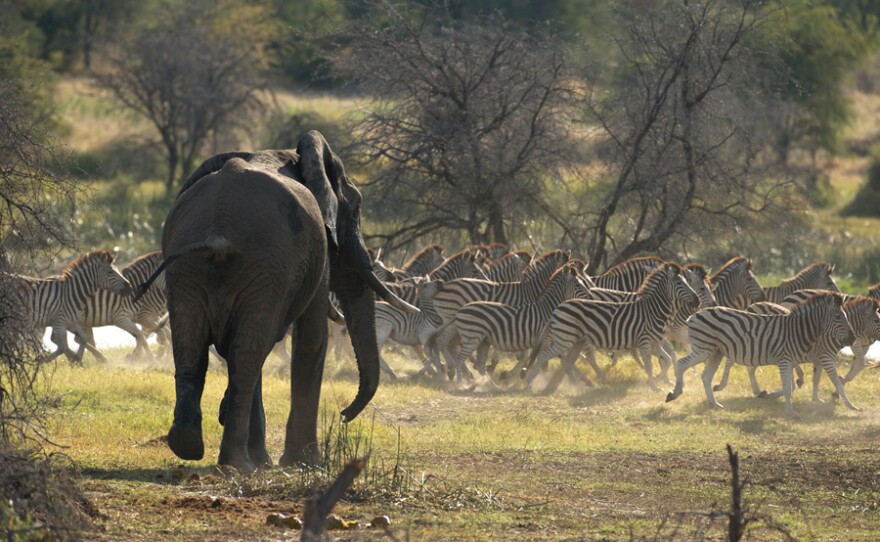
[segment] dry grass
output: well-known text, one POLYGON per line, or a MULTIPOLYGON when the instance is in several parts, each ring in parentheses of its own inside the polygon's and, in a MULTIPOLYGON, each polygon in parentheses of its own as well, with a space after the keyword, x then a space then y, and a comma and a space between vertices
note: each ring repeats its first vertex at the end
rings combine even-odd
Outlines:
MULTIPOLYGON (((401 464, 411 478, 404 492, 357 492, 339 511, 344 517, 366 521, 378 514, 390 514, 399 535, 409 534, 411 540, 544 540, 643 539, 698 539, 702 528, 708 540, 722 539, 724 526, 699 514, 679 516, 678 512, 722 510, 727 504, 729 479, 725 443, 733 443, 740 453, 743 476, 751 480, 744 497, 804 540, 872 539, 880 525, 880 487, 873 450, 880 431, 880 375, 871 370, 851 384, 850 397, 865 410, 855 413, 830 404, 812 405, 805 390, 796 394, 795 407, 805 421, 788 421, 781 403, 750 398, 743 370, 736 372, 731 387, 718 396, 726 409, 709 409, 695 374, 688 375, 685 393, 676 403, 664 404, 662 394, 650 392, 632 361, 625 359, 609 372, 612 385, 594 390, 573 389, 551 397, 511 390, 480 394, 408 382, 384 383, 360 424, 371 432, 373 458, 393 458, 402 446, 401 464)), ((183 540, 280 539, 284 534, 263 524, 267 512, 299 513, 302 502, 283 495, 298 474, 275 468, 246 484, 248 493, 235 493, 244 486, 218 477, 211 471, 221 432, 213 416, 226 381, 223 372, 210 372, 204 402, 207 460, 195 463, 178 461, 161 441, 170 421, 174 395, 171 368, 141 369, 91 366, 81 370, 60 366, 52 382, 65 396, 54 434, 82 466, 95 504, 108 515, 99 538, 153 540, 170 534, 183 540), (220 496, 223 504, 211 509, 211 496, 220 496)), ((277 458, 282 446, 289 390, 286 382, 267 373, 265 384, 269 451, 277 458)), ((328 416, 334 416, 354 396, 356 385, 347 366, 324 385, 323 402, 328 416)), ((405 373, 416 367, 409 359, 391 356, 391 362, 405 373)), ((778 387, 776 372, 766 368, 761 375, 766 387, 778 387)), ((383 536, 360 531, 345 540, 381 540, 383 536)), ((780 538, 769 532, 755 535, 760 540, 780 538)), ((330 367, 328 377, 341 369, 330 367)))

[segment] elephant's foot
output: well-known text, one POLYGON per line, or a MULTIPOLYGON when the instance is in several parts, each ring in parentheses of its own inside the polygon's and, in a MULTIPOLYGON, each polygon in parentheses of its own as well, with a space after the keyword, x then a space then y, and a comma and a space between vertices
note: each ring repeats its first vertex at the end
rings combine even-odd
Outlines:
POLYGON ((265 446, 254 446, 248 448, 248 455, 250 459, 257 468, 268 467, 272 467, 272 460, 265 446))
POLYGON ((321 461, 321 456, 318 449, 317 443, 314 442, 303 446, 294 446, 286 447, 285 451, 279 461, 279 465, 283 467, 302 465, 319 465, 321 461))
POLYGON ((218 460, 218 464, 222 470, 225 467, 233 467, 238 470, 241 474, 250 474, 257 470, 254 463, 247 455, 244 451, 234 453, 221 451, 218 460))
POLYGON ((170 448, 174 453, 178 457, 185 460, 201 460, 204 455, 204 447, 201 429, 193 427, 184 427, 173 425, 168 434, 168 443, 170 448))

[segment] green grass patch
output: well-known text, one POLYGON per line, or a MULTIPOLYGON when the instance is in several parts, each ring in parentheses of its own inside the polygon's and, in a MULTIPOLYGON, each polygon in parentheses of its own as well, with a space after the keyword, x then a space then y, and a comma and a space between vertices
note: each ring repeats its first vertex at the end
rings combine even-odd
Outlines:
MULTIPOLYGON (((337 423, 339 411, 355 396, 357 386, 349 360, 338 366, 329 362, 322 394, 321 442, 328 455, 325 471, 273 468, 248 478, 218 476, 213 469, 221 434, 215 413, 226 384, 225 370, 210 369, 203 401, 206 460, 188 463, 175 458, 163 441, 173 410, 173 371, 168 361, 155 369, 88 363, 83 370, 59 363, 50 384, 63 397, 52 425, 52 436, 80 466, 95 504, 112 519, 101 521, 106 539, 124 536, 147 540, 167 536, 187 540, 215 537, 276 536, 264 523, 267 512, 300 513, 304 496, 326 486, 344 461, 361 454, 370 456, 372 471, 356 485, 338 511, 343 517, 365 521, 378 514, 391 515, 397 535, 415 540, 462 540, 677 539, 722 538, 726 526, 704 514, 726 508, 729 497, 729 469, 724 445, 729 442, 740 452, 742 475, 750 480, 744 499, 801 540, 871 539, 880 527, 880 475, 873 450, 880 433, 880 374, 869 369, 847 387, 851 399, 864 410, 853 412, 830 403, 813 405, 806 390, 796 391, 793 405, 804 419, 799 422, 786 419, 782 402, 753 398, 742 367, 735 368, 728 388, 717 395, 725 410, 708 408, 696 372, 687 373, 685 394, 672 404, 647 388, 640 368, 627 357, 607 372, 612 384, 594 389, 567 387, 551 397, 510 388, 487 394, 406 381, 384 383, 363 416, 345 428, 337 423)), ((288 406, 289 383, 275 375, 274 360, 264 379, 268 447, 275 460, 281 454, 288 406)), ((769 390, 780 387, 776 368, 759 369, 759 382, 769 390)), ((414 372, 417 362, 390 352, 387 358, 401 373, 414 372)), ((783 539, 776 530, 754 535, 763 540, 783 539)), ((825 379, 821 397, 830 401, 830 386, 825 379)), ((383 539, 363 531, 360 540, 383 539)), ((505 370, 514 361, 502 360, 505 370)))

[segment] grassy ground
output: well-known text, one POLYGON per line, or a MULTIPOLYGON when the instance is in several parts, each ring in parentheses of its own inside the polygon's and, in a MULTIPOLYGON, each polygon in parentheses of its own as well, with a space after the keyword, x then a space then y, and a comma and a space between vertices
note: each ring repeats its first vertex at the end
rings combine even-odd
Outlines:
MULTIPOLYGON (((853 412, 832 404, 812 405, 804 389, 795 394, 795 408, 804 418, 798 422, 785 418, 782 403, 750 398, 744 372, 736 371, 731 387, 718 395, 725 410, 709 409, 695 374, 689 374, 684 395, 674 403, 664 404, 662 394, 649 391, 633 361, 624 358, 609 373, 611 385, 590 390, 572 389, 550 396, 511 390, 480 393, 402 381, 382 384, 369 409, 348 430, 348 438, 370 452, 369 483, 359 482, 337 511, 345 518, 365 522, 382 513, 392 517, 394 534, 400 540, 724 540, 724 521, 710 515, 729 506, 729 471, 724 444, 731 443, 740 452, 743 475, 751 481, 744 493, 752 514, 765 518, 755 523, 753 537, 762 540, 785 539, 769 525, 777 525, 801 540, 875 540, 880 524, 880 469, 875 453, 880 427, 879 374, 871 370, 851 384, 850 398, 864 410, 853 412)), ((53 389, 63 394, 52 436, 81 467, 86 488, 102 514, 89 538, 104 540, 280 540, 292 534, 264 524, 269 512, 299 513, 313 474, 278 467, 249 478, 224 478, 213 471, 221 431, 214 415, 225 385, 225 372, 211 371, 203 401, 207 459, 197 463, 177 460, 162 441, 172 418, 173 370, 167 362, 155 368, 87 365, 83 370, 60 365, 50 379, 53 389)), ((356 382, 349 363, 329 369, 323 392, 323 433, 340 434, 333 417, 355 396, 356 382)), ((267 370, 265 384, 269 449, 276 461, 281 452, 288 400, 288 383, 267 370)), ((361 529, 336 535, 342 540, 386 540, 386 534, 361 529)), ((761 379, 767 387, 778 388, 778 375, 766 368, 761 379)), ((405 373, 417 368, 404 357, 390 358, 405 373)), ((825 380, 824 398, 831 392, 825 380)))

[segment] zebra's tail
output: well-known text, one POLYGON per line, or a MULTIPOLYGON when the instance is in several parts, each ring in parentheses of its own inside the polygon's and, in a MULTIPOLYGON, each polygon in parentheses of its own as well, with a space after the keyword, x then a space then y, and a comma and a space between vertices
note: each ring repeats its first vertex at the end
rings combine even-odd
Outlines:
POLYGON ((190 244, 185 246, 176 252, 166 257, 150 277, 138 287, 133 298, 133 303, 137 303, 142 296, 147 292, 151 285, 170 263, 181 256, 193 253, 207 253, 212 255, 215 260, 222 261, 235 252, 235 250, 231 242, 223 236, 217 235, 211 235, 204 241, 190 244))

